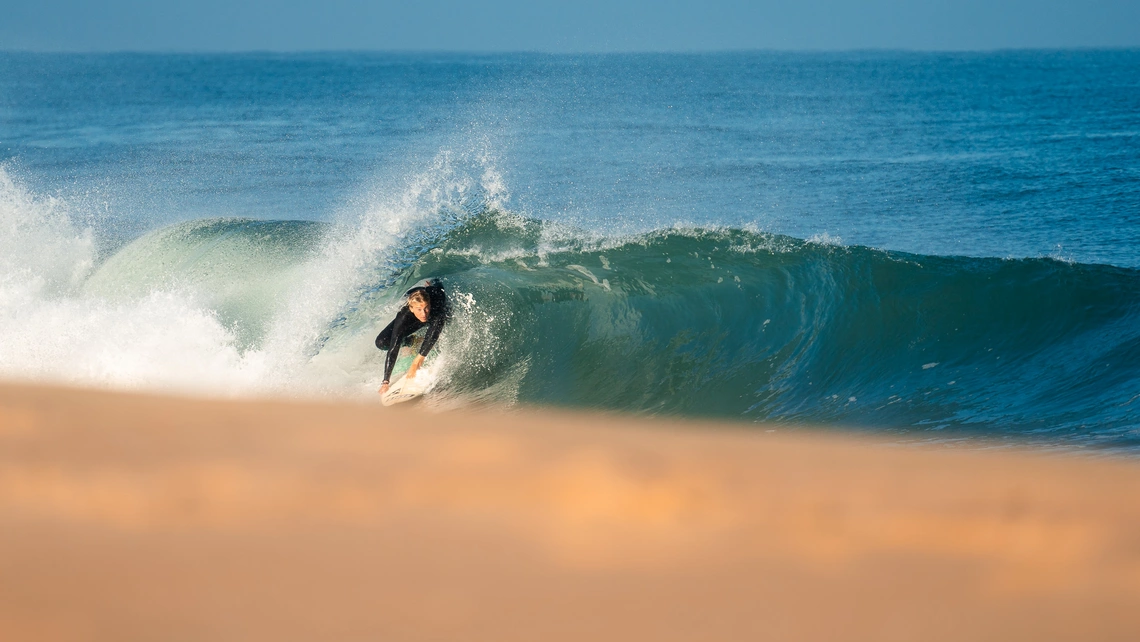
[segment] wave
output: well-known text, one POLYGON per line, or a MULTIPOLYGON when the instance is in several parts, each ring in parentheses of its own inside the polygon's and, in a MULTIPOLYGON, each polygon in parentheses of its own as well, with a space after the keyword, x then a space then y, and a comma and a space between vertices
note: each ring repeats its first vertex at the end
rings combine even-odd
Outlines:
POLYGON ((383 225, 217 219, 186 222, 151 232, 106 257, 97 257, 89 233, 69 224, 51 199, 36 199, 2 176, 0 211, 20 228, 9 240, 0 290, 0 372, 9 377, 137 388, 163 388, 225 394, 372 394, 379 382, 382 356, 372 345, 373 336, 393 315, 406 288, 425 277, 441 278, 453 301, 454 317, 442 336, 433 404, 447 406, 477 401, 561 405, 633 412, 899 430, 913 435, 952 438, 965 433, 1127 449, 1140 445, 1140 270, 1053 260, 923 256, 790 238, 746 229, 668 229, 633 235, 601 235, 510 214, 486 199, 451 209, 433 204, 401 218, 388 209, 376 215, 383 225), (26 249, 41 235, 51 250, 47 255, 26 249))
POLYGON ((1140 272, 1108 266, 1072 264, 1047 258, 1011 260, 913 255, 820 243, 738 229, 674 229, 617 239, 586 239, 535 221, 489 215, 448 233, 403 276, 407 282, 434 275, 476 301, 468 324, 488 328, 487 348, 469 363, 456 389, 474 392, 526 367, 516 392, 520 401, 657 413, 794 422, 1029 435, 1081 442, 1134 443, 1138 435, 1133 409, 1140 391, 1140 272))

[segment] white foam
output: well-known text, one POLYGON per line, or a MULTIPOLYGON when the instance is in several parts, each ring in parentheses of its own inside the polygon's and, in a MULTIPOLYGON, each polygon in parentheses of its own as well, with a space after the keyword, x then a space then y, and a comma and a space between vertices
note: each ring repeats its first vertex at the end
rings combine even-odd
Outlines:
POLYGON ((233 347, 232 337, 208 310, 203 310, 189 298, 170 292, 152 292, 141 298, 114 303, 81 293, 80 286, 96 261, 92 231, 73 224, 66 201, 33 195, 0 166, 0 283, 0 374, 7 378, 135 388, 171 388, 221 391, 250 377, 252 355, 240 356, 233 347))
POLYGON ((0 324, 4 329, 5 349, 0 356, 0 368, 6 375, 24 379, 98 385, 131 389, 161 389, 218 394, 254 389, 262 379, 261 354, 251 351, 241 355, 235 347, 233 337, 212 314, 177 294, 156 292, 139 300, 115 304, 83 297, 26 305, 23 314, 15 315, 5 301, 0 324))
POLYGON ((58 296, 73 291, 93 266, 94 246, 91 231, 75 227, 68 215, 66 203, 53 197, 36 197, 14 181, 5 168, 0 165, 0 290, 10 292, 17 290, 42 296, 58 296))
POLYGON ((93 230, 75 224, 67 202, 31 193, 0 166, 0 377, 132 389, 170 390, 217 395, 288 393, 374 394, 382 355, 372 344, 372 338, 387 319, 364 319, 330 339, 327 331, 392 264, 394 254, 407 251, 408 237, 433 225, 446 224, 449 211, 460 217, 473 198, 501 208, 507 197, 500 175, 477 154, 458 155, 445 151, 417 173, 389 189, 382 189, 346 209, 328 241, 312 260, 290 273, 296 279, 274 310, 261 341, 243 346, 211 307, 216 298, 192 288, 162 282, 109 297, 106 289, 81 287, 97 261, 93 230))

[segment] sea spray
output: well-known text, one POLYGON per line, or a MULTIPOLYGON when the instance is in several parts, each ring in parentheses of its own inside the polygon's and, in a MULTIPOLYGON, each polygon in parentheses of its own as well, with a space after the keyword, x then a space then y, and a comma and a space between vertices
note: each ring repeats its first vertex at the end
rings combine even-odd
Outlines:
POLYGON ((92 268, 94 259, 94 244, 91 230, 75 225, 68 212, 67 203, 60 199, 48 196, 36 196, 15 181, 4 166, 0 164, 0 287, 6 296, 34 295, 43 296, 59 296, 72 292, 92 268))
POLYGON ((482 152, 468 150, 460 154, 444 149, 424 169, 403 180, 403 184, 372 194, 358 212, 346 214, 328 231, 315 257, 304 266, 303 273, 288 293, 281 312, 263 342, 268 353, 281 360, 281 369, 287 372, 309 370, 310 387, 338 394, 351 387, 362 393, 377 387, 382 376, 376 366, 377 354, 359 346, 372 346, 369 337, 395 314, 397 298, 392 297, 408 268, 442 235, 504 199, 503 182, 482 152))

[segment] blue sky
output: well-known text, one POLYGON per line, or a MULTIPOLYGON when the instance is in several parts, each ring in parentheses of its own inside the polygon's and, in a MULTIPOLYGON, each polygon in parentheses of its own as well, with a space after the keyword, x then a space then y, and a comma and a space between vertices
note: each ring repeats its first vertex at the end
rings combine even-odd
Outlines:
POLYGON ((320 2, 289 0, 0 0, 0 49, 78 51, 404 50, 597 52, 604 51, 694 51, 746 49, 825 50, 875 48, 938 50, 1057 47, 1140 47, 1140 0, 868 0, 860 2, 836 0, 767 1, 721 0, 580 0, 573 2, 506 0, 467 1, 457 0, 327 0, 320 2))

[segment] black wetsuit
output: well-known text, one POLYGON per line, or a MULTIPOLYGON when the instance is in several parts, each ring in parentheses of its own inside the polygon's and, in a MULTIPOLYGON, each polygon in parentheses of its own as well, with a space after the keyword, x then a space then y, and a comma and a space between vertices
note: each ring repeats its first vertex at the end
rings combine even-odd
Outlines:
POLYGON ((387 351, 384 373, 384 382, 388 382, 398 357, 399 349, 408 337, 425 325, 429 326, 419 351, 419 355, 426 356, 434 346, 450 313, 449 305, 443 288, 438 282, 433 281, 422 287, 417 287, 408 291, 405 296, 409 296, 417 291, 422 291, 427 296, 429 306, 427 322, 423 322, 416 318, 406 304, 398 311, 394 319, 377 337, 375 343, 378 349, 387 351))

